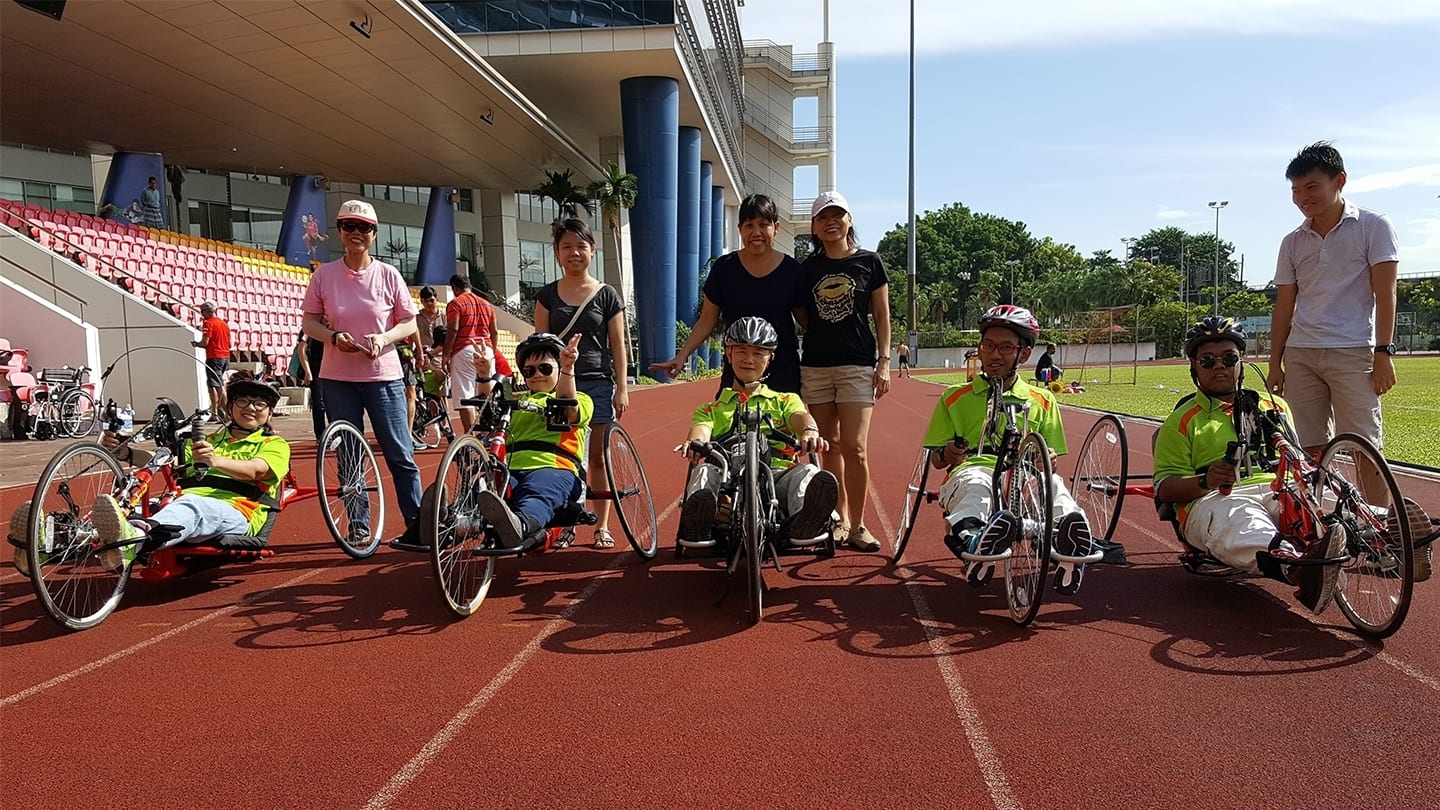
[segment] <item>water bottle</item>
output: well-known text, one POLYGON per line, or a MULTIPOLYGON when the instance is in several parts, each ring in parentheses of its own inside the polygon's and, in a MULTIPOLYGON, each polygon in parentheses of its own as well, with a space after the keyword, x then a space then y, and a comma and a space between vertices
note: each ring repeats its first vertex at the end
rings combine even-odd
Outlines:
POLYGON ((123 436, 129 436, 133 434, 134 420, 134 411, 129 403, 120 412, 120 434, 123 436))

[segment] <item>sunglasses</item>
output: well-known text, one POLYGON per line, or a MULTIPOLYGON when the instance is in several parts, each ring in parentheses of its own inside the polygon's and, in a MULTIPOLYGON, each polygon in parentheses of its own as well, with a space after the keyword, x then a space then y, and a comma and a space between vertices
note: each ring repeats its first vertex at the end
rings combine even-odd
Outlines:
POLYGON ((346 232, 358 232, 364 234, 374 233, 377 229, 377 226, 364 222, 352 220, 344 220, 337 222, 337 228, 346 232))
POLYGON ((1198 356, 1197 361, 1201 368, 1206 369, 1211 369, 1215 367, 1217 361, 1222 362, 1225 368, 1234 368, 1240 361, 1240 356, 1234 352, 1227 352, 1218 357, 1214 354, 1208 353, 1198 356))
POLYGON ((537 375, 548 376, 554 372, 557 367, 551 363, 541 363, 534 365, 526 365, 521 368, 522 375, 527 379, 537 375))

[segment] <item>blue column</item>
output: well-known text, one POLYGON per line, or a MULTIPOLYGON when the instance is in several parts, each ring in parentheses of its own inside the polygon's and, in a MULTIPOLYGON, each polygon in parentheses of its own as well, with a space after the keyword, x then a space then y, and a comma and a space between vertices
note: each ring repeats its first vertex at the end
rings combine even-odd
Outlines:
MULTIPOLYGON (((710 211, 711 225, 710 230, 711 244, 709 250, 710 258, 717 258, 725 253, 724 247, 726 234, 725 189, 719 186, 711 186, 710 194, 711 198, 710 211)), ((718 345, 711 348, 711 357, 710 364, 713 369, 720 366, 722 352, 718 345)))
POLYGON ((164 194, 165 175, 162 155, 156 153, 118 152, 113 155, 99 202, 98 210, 101 216, 123 223, 166 229, 169 225, 164 194), (149 188, 153 178, 155 188, 149 188))
POLYGON ((283 217, 276 251, 290 265, 312 269, 327 261, 328 251, 325 244, 329 238, 326 193, 320 184, 324 178, 319 175, 297 175, 292 177, 286 208, 283 217))
POLYGON ((664 382, 670 378, 662 372, 647 372, 649 364, 675 356, 676 249, 679 130, 679 82, 671 77, 643 76, 621 80, 622 127, 627 171, 635 175, 638 181, 637 203, 630 211, 631 238, 640 357, 637 373, 647 373, 664 382))
POLYGON ((708 271, 707 264, 714 257, 712 232, 713 228, 713 195, 710 191, 713 178, 713 167, 709 161, 701 161, 700 169, 699 251, 702 280, 708 271))
POLYGON ((450 201, 455 189, 451 187, 431 187, 415 280, 416 285, 445 285, 456 271, 456 237, 454 204, 450 201))
POLYGON ((700 271, 702 259, 699 240, 700 234, 700 192, 701 186, 700 129, 692 127, 681 127, 679 131, 678 160, 676 320, 691 325, 695 323, 700 271))

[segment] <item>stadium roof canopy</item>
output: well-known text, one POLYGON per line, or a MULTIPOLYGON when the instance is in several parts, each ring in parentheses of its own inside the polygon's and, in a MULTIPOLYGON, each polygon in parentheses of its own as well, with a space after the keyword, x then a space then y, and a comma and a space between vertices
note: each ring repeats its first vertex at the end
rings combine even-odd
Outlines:
POLYGON ((374 3, 357 0, 69 0, 60 22, 10 2, 0 2, 0 140, 85 153, 158 152, 171 164, 263 174, 321 174, 337 180, 398 185, 524 188, 540 182, 538 167, 596 177, 601 170, 569 136, 414 0, 374 3))

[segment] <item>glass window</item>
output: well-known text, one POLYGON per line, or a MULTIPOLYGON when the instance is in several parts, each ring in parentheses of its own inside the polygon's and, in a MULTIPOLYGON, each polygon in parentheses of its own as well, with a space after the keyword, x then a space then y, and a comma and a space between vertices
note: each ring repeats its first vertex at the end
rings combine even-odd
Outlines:
POLYGON ((464 212, 474 212, 474 208, 473 189, 458 189, 459 196, 458 209, 464 212))
POLYGON ((24 198, 24 189, 23 184, 20 180, 4 179, 0 179, 0 198, 23 202, 24 198))

